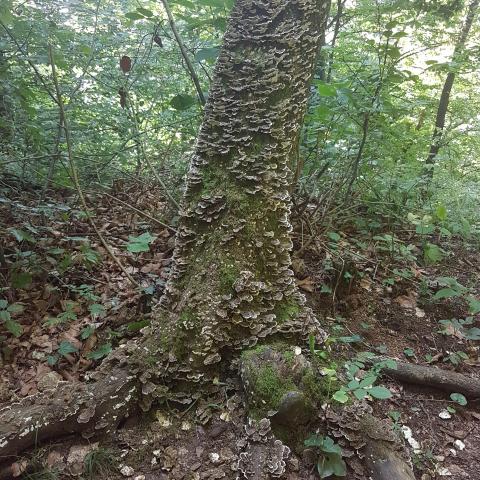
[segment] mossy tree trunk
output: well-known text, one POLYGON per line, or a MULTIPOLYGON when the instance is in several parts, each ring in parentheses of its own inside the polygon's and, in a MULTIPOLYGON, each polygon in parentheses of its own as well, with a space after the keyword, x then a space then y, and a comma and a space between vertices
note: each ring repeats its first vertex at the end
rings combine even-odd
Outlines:
POLYGON ((188 177, 174 259, 174 269, 168 283, 162 305, 169 314, 169 332, 164 332, 165 317, 161 316, 155 330, 164 338, 175 332, 173 350, 178 360, 185 360, 192 370, 202 371, 203 367, 220 362, 224 348, 241 348, 275 332, 292 330, 308 323, 303 297, 298 293, 290 266, 291 239, 289 183, 292 177, 289 167, 302 122, 328 5, 327 0, 238 0, 232 14, 218 61, 188 177))
POLYGON ((110 355, 91 377, 93 381, 71 387, 67 385, 23 400, 0 411, 0 455, 11 455, 40 440, 75 432, 114 428, 138 401, 145 409, 156 398, 194 390, 194 381, 210 379, 219 374, 224 359, 268 336, 284 332, 294 333, 312 327, 321 333, 296 286, 290 264, 291 239, 289 183, 292 174, 288 167, 302 122, 328 4, 328 0, 237 0, 224 38, 188 177, 174 255, 173 269, 155 320, 141 339, 122 346, 110 355), (50 408, 59 392, 64 392, 64 408, 50 408))

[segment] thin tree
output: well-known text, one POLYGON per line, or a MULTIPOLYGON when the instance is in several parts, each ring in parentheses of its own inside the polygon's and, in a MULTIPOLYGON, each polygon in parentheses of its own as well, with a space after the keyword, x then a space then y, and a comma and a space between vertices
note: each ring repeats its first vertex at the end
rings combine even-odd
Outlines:
MULTIPOLYGON (((444 133, 446 117, 449 106, 450 98, 456 75, 455 69, 449 69, 448 73, 445 80, 440 97, 435 120, 435 125, 431 143, 424 170, 423 177, 427 182, 433 177, 433 169, 439 152, 442 146, 442 141, 444 133)), ((461 61, 461 58, 465 50, 465 46, 472 26, 474 22, 479 3, 479 0, 473 0, 469 5, 464 23, 453 52, 451 63, 454 64, 461 61)))

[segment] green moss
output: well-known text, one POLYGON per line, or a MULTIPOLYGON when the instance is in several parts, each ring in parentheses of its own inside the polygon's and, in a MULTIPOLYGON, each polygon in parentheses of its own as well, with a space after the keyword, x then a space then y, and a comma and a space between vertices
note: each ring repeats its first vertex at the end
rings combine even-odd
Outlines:
POLYGON ((239 268, 233 263, 221 263, 219 270, 219 284, 221 293, 228 293, 233 287, 234 282, 236 281, 240 273, 239 268))
POLYGON ((279 323, 282 324, 296 317, 300 312, 300 307, 297 302, 291 300, 289 301, 281 302, 275 307, 274 312, 279 323))
POLYGON ((302 389, 306 397, 313 406, 319 405, 323 403, 329 399, 331 389, 329 385, 329 380, 325 379, 318 374, 315 374, 312 368, 307 369, 302 377, 301 384, 302 389))
POLYGON ((255 418, 261 418, 265 416, 268 411, 277 409, 280 404, 282 397, 288 392, 296 389, 295 385, 291 378, 282 377, 274 366, 267 365, 260 368, 254 379, 255 384, 253 388, 255 389, 257 400, 256 404, 250 410, 250 414, 255 418))

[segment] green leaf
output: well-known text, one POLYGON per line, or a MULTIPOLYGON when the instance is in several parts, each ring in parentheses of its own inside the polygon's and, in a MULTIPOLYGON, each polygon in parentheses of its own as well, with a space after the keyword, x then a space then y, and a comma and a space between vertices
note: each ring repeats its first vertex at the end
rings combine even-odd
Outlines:
POLYGON ((336 87, 330 84, 324 82, 318 81, 317 84, 317 90, 321 96, 330 97, 332 97, 336 95, 336 87))
POLYGON ((339 391, 335 392, 332 398, 336 401, 342 404, 346 403, 349 399, 349 398, 347 394, 344 390, 337 390, 339 391))
POLYGON ((336 242, 338 242, 341 238, 341 237, 338 233, 334 232, 328 232, 328 234, 327 234, 330 239, 336 242))
POLYGON ((196 103, 196 101, 194 97, 190 95, 186 94, 179 94, 172 98, 171 102, 170 100, 170 105, 175 109, 179 111, 183 111, 186 110, 196 103))
POLYGON ((48 356, 47 357, 47 361, 48 365, 52 366, 56 364, 57 363, 59 359, 58 355, 50 355, 48 356))
POLYGON ((35 242, 34 238, 29 234, 23 230, 14 228, 8 228, 8 231, 15 237, 18 242, 29 241, 27 242, 33 243, 35 242))
POLYGON ((136 20, 145 19, 145 16, 137 12, 129 12, 125 14, 125 17, 129 19, 134 21, 136 20))
POLYGON ((4 324, 6 329, 13 335, 17 338, 21 336, 23 332, 23 328, 22 327, 19 323, 14 320, 10 319, 7 319, 4 324))
POLYGON ((14 272, 13 274, 12 272, 11 282, 11 286, 14 288, 22 289, 26 288, 31 284, 32 280, 32 275, 28 272, 14 272))
POLYGON ((468 300, 469 308, 469 314, 474 315, 480 313, 480 300, 472 296, 471 296, 466 300, 468 300))
POLYGON ((149 320, 140 320, 142 321, 132 322, 128 323, 127 328, 127 330, 131 332, 135 332, 138 331, 147 326, 151 323, 150 322, 149 320))
POLYGON ((57 351, 60 355, 64 356, 68 354, 78 352, 78 348, 77 348, 67 341, 62 341, 59 346, 57 351))
POLYGON ((474 327, 465 331, 464 335, 467 340, 470 340, 475 341, 480 340, 480 328, 474 327))
POLYGON ((2 299, 0 299, 0 309, 6 309, 8 306, 8 302, 6 300, 2 299))
POLYGON ((431 265, 435 263, 437 263, 441 261, 443 257, 443 253, 441 248, 436 245, 432 243, 427 243, 424 248, 423 251, 423 256, 427 264, 431 265))
POLYGON ((392 397, 392 395, 389 389, 383 386, 375 386, 368 390, 368 393, 373 397, 377 399, 387 399, 392 397))
POLYGON ((338 476, 346 476, 346 465, 341 456, 341 455, 336 454, 328 454, 322 455, 319 459, 317 463, 317 470, 319 474, 320 478, 327 478, 333 475, 338 476))
POLYGON ((145 8, 141 7, 137 7, 136 11, 145 17, 147 17, 149 18, 153 16, 153 12, 145 8))
POLYGON ((23 305, 18 303, 13 303, 15 304, 12 304, 7 307, 7 311, 11 313, 19 313, 23 311, 24 310, 24 306, 23 305))
POLYGON ((436 207, 435 212, 435 214, 437 218, 441 221, 442 221, 446 220, 447 216, 447 211, 446 207, 442 204, 440 204, 436 207))
POLYGON ((129 242, 127 246, 127 250, 133 253, 148 252, 150 248, 149 245, 157 238, 153 236, 148 232, 146 232, 141 235, 137 237, 129 236, 129 242))
POLYGON ((207 61, 213 63, 216 59, 218 57, 219 51, 219 47, 212 47, 208 48, 205 48, 201 49, 196 53, 194 58, 196 62, 207 61))
POLYGON ((104 317, 106 313, 105 308, 103 305, 96 303, 93 304, 89 306, 89 310, 92 316, 95 317, 99 317, 103 318, 104 317))
POLYGON ((466 398, 463 394, 457 393, 452 393, 450 396, 451 400, 457 403, 462 406, 464 406, 468 403, 466 398))
POLYGON ((102 345, 96 350, 87 354, 87 358, 89 359, 98 360, 108 355, 112 350, 112 345, 109 343, 107 343, 102 345))
POLYGON ((364 398, 368 395, 368 391, 363 388, 359 388, 353 391, 354 396, 359 400, 361 400, 364 398))
POLYGON ((443 288, 438 291, 435 294, 433 298, 436 300, 447 298, 458 297, 462 295, 463 294, 459 291, 455 289, 449 288, 443 288))
POLYGON ((320 448, 323 444, 324 441, 323 436, 319 435, 311 435, 309 438, 304 441, 304 445, 307 447, 318 447, 320 448))
POLYGON ((89 338, 93 333, 95 331, 95 327, 93 325, 89 325, 80 331, 80 338, 83 340, 85 340, 89 338))

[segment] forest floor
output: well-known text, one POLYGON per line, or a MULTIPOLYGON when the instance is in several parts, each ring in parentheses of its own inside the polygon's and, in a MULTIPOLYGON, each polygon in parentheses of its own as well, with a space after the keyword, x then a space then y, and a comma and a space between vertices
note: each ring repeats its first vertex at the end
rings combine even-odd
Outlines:
MULTIPOLYGON (((43 200, 39 191, 8 178, 0 184, 0 246, 5 254, 0 260, 0 313, 4 311, 0 328, 0 405, 54 386, 60 380, 79 382, 118 344, 137 335, 148 322, 152 307, 158 300, 169 272, 174 240, 172 231, 136 213, 122 201, 155 218, 165 208, 150 186, 130 185, 89 198, 95 209, 94 221, 123 265, 144 289, 140 292, 109 257, 70 191, 50 190, 43 200)), ((296 256, 294 266, 298 284, 330 336, 327 360, 333 366, 366 351, 413 363, 426 364, 480 378, 478 315, 468 317, 467 290, 454 285, 451 279, 468 289, 468 294, 480 295, 479 243, 457 239, 429 239, 445 251, 444 259, 427 267, 420 258, 424 238, 405 228, 391 245, 385 231, 367 234, 350 226, 320 234, 312 241, 302 235, 302 219, 296 219, 296 256), (443 299, 435 298, 446 279, 457 294, 443 299), (451 321, 472 318, 470 325, 451 321)), ((49 479, 86 478, 179 479, 236 479, 235 468, 244 437, 245 414, 241 389, 226 389, 219 398, 202 400, 181 411, 171 406, 126 420, 113 437, 105 440, 68 437, 39 447, 8 463, 7 470, 0 470, 0 478, 49 479)), ((409 450, 418 479, 480 479, 480 404, 476 400, 463 405, 450 399, 448 393, 383 378, 379 382, 389 388, 393 396, 384 400, 367 399, 378 416, 389 420, 393 429, 411 431, 409 450)), ((291 453, 286 479, 293 480, 317 478, 311 450, 291 453)), ((325 406, 309 427, 314 434, 329 406, 325 406)), ((363 478, 360 467, 345 478, 363 478)), ((298 347, 309 352, 307 341, 298 347)))

